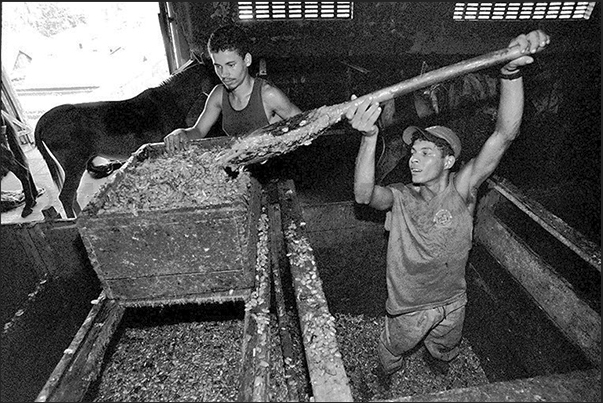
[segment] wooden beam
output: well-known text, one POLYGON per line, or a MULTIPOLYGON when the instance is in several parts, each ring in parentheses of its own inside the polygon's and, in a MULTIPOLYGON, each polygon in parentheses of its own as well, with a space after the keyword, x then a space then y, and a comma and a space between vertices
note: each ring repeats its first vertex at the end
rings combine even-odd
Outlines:
POLYGON ((578 298, 566 280, 556 275, 554 270, 537 255, 502 222, 492 214, 492 209, 500 195, 496 190, 490 190, 479 203, 474 234, 476 240, 486 247, 496 260, 512 274, 534 298, 540 306, 558 326, 562 332, 580 348, 594 365, 600 366, 601 355, 601 322, 600 315, 588 306, 585 302, 578 298))
POLYGON ((293 368, 295 362, 295 358, 293 350, 293 342, 288 328, 291 320, 287 312, 281 274, 281 268, 286 265, 286 254, 281 222, 279 204, 267 204, 268 215, 270 224, 270 245, 271 265, 272 281, 274 290, 276 310, 278 318, 278 322, 284 366, 285 377, 287 384, 287 393, 288 401, 294 402, 299 401, 298 384, 293 368))
POLYGON ((597 402, 601 400, 600 385, 601 373, 599 368, 582 371, 575 371, 570 373, 546 375, 503 382, 496 382, 478 386, 465 388, 456 388, 443 391, 419 395, 407 396, 388 400, 394 402, 522 402, 545 401, 568 402, 597 402))
POLYGON ((11 120, 23 129, 27 128, 29 132, 31 132, 31 128, 17 94, 12 85, 10 78, 2 65, 2 102, 3 106, 2 109, 9 115, 13 117, 11 120))
POLYGON ((269 251, 268 220, 266 215, 262 214, 259 219, 258 226, 258 247, 256 263, 256 287, 246 302, 245 311, 243 346, 243 356, 241 382, 238 400, 244 402, 269 402, 268 389, 270 378, 270 345, 271 341, 270 322, 270 308, 271 296, 269 251))
POLYGON ((311 382, 314 401, 319 402, 353 402, 351 391, 336 337, 336 332, 333 316, 330 314, 312 249, 305 231, 305 224, 296 191, 292 180, 278 182, 278 190, 282 216, 283 233, 285 237, 295 293, 307 364, 311 382))
POLYGON ((102 363, 107 348, 123 316, 125 309, 114 300, 107 299, 102 291, 89 314, 44 386, 36 398, 35 402, 70 402, 83 401, 90 385, 96 380, 102 367, 102 363))
POLYGON ((174 74, 178 70, 178 65, 176 59, 173 39, 170 30, 170 20, 168 12, 168 7, 167 2, 158 2, 160 11, 158 15, 158 20, 166 54, 167 61, 170 74, 174 74))
POLYGON ((546 209, 539 203, 525 195, 516 187, 506 179, 493 176, 488 182, 489 186, 497 191, 514 204, 547 231, 565 245, 576 253, 592 266, 601 272, 601 254, 600 247, 587 239, 579 232, 568 225, 561 219, 546 209))

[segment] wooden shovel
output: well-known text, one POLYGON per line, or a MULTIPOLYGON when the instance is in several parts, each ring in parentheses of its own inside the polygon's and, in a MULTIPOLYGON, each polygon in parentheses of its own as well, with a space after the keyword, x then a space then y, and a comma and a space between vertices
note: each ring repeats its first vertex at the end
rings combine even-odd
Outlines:
POLYGON ((366 94, 353 100, 331 106, 323 106, 255 130, 244 136, 233 139, 229 148, 219 153, 216 159, 218 164, 235 170, 247 165, 263 162, 272 157, 290 152, 303 145, 308 145, 328 128, 341 120, 349 108, 357 106, 368 98, 375 102, 384 102, 419 89, 466 74, 499 64, 508 62, 522 56, 520 45, 509 48, 505 48, 434 70, 377 91, 366 94))

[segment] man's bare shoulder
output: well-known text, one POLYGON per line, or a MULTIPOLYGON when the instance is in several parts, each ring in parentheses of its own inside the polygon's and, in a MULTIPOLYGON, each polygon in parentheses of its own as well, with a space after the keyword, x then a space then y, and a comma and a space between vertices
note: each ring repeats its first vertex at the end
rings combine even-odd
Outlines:
POLYGON ((468 206, 475 205, 477 197, 477 192, 479 187, 483 181, 476 182, 474 178, 475 170, 474 159, 472 158, 460 168, 453 178, 454 186, 459 194, 468 206))
POLYGON ((208 98, 207 103, 218 107, 221 108, 222 98, 224 89, 223 85, 219 84, 215 86, 214 87, 211 91, 208 98))
POLYGON ((301 112, 301 110, 289 99, 287 95, 274 84, 264 80, 261 92, 265 110, 270 111, 271 120, 276 114, 281 119, 289 118, 301 112))
POLYGON ((283 91, 279 89, 276 85, 269 81, 263 78, 262 83, 261 91, 263 99, 279 99, 285 95, 283 91))
POLYGON ((222 94, 224 87, 222 84, 216 84, 210 92, 209 96, 210 98, 214 96, 222 96, 222 94))

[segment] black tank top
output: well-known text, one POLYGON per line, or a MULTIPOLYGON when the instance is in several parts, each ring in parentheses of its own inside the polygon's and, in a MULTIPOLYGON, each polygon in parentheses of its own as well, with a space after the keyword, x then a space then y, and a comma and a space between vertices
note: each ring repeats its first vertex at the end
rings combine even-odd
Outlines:
POLYGON ((233 109, 228 98, 228 93, 224 87, 222 92, 222 127, 225 133, 229 136, 242 136, 269 124, 262 102, 261 90, 264 80, 260 78, 255 78, 251 95, 248 103, 246 107, 239 111, 233 109))

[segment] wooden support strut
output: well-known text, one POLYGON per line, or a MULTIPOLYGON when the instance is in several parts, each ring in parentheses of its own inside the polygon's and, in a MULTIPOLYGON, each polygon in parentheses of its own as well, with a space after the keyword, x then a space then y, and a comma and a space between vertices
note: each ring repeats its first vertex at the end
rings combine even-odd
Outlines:
POLYGON ((270 379, 270 347, 271 343, 270 330, 270 302, 271 286, 269 278, 268 233, 268 220, 266 215, 262 214, 258 221, 258 250, 255 268, 256 276, 256 286, 250 297, 246 302, 243 344, 242 348, 243 352, 242 372, 238 400, 242 402, 261 402, 268 401, 268 387, 270 379))
POLYGON ((474 228, 475 239, 485 246, 488 250, 524 287, 534 298, 539 305, 551 318, 565 335, 571 340, 576 343, 594 365, 600 365, 601 345, 601 316, 577 296, 567 281, 557 275, 553 269, 527 246, 524 242, 517 238, 493 212, 494 207, 505 195, 500 192, 500 187, 492 187, 480 202, 477 213, 475 229, 474 228))
POLYGON ((305 232, 301 209, 292 180, 278 183, 278 190, 281 207, 283 231, 285 236, 292 278, 294 287, 304 346, 314 401, 329 402, 342 402, 353 401, 348 377, 345 371, 337 340, 333 316, 330 314, 311 247, 305 232))
POLYGON ((281 227, 280 213, 278 204, 268 204, 267 208, 270 224, 270 243, 272 282, 274 291, 276 310, 278 318, 278 323, 284 366, 285 377, 287 384, 287 399, 292 402, 299 401, 298 382, 292 367, 295 363, 292 338, 288 330, 290 319, 286 310, 282 280, 280 273, 281 261, 286 258, 284 249, 283 238, 281 227))
POLYGON ((520 190, 509 181, 504 178, 494 175, 488 181, 489 186, 500 193, 561 242, 577 254, 584 260, 601 273, 601 254, 600 247, 590 241, 580 233, 568 225, 561 219, 546 209, 539 203, 523 194, 520 190))
POLYGON ((114 300, 107 299, 103 290, 97 300, 93 301, 93 307, 69 346, 65 351, 62 358, 35 400, 37 402, 45 402, 50 401, 61 402, 82 401, 89 387, 98 377, 106 350, 123 316, 125 309, 114 300))

